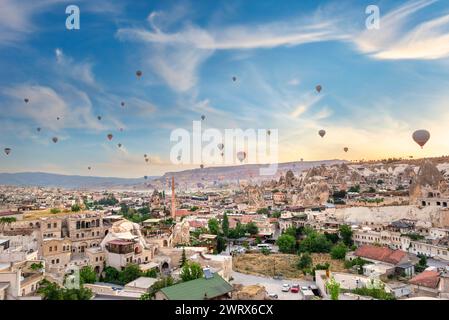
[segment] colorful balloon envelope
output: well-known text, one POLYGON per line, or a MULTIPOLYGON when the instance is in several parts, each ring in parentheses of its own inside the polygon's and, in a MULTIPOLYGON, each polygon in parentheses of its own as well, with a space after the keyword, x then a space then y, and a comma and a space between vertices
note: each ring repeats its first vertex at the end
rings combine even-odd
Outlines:
POLYGON ((418 130, 414 132, 412 136, 413 140, 422 148, 423 148, 425 144, 429 141, 430 137, 430 135, 429 131, 425 130, 418 130))

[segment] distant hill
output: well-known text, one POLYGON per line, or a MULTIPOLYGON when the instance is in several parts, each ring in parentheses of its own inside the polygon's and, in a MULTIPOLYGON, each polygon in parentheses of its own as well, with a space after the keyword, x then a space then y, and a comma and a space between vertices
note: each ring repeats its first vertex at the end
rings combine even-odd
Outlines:
POLYGON ((139 185, 158 177, 150 177, 146 180, 143 178, 126 178, 104 177, 81 176, 73 175, 67 175, 47 173, 37 172, 25 172, 21 173, 0 173, 0 185, 23 186, 31 186, 54 187, 79 189, 80 188, 109 188, 114 187, 114 188, 139 185))
POLYGON ((170 180, 172 176, 175 178, 177 184, 185 186, 190 185, 195 185, 199 182, 202 184, 216 184, 219 182, 236 182, 244 180, 260 181, 267 180, 277 179, 289 170, 293 171, 295 173, 301 172, 320 165, 333 165, 335 164, 348 163, 344 160, 322 160, 320 161, 302 161, 282 163, 278 163, 278 167, 274 175, 266 176, 260 175, 259 169, 268 166, 265 164, 252 164, 232 166, 227 166, 207 167, 181 171, 177 172, 166 172, 163 176, 152 181, 152 185, 159 188, 170 180))

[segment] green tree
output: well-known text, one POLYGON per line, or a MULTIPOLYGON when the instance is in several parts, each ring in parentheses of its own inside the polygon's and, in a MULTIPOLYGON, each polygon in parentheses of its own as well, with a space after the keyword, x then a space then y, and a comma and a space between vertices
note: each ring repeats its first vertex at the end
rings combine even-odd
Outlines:
POLYGON ((358 193, 360 193, 360 185, 358 185, 350 187, 351 188, 347 191, 349 192, 358 193))
POLYGON ((246 224, 245 228, 248 233, 252 235, 254 235, 258 233, 258 229, 257 225, 253 222, 249 222, 251 223, 246 224))
POLYGON ((203 271, 201 265, 197 263, 193 262, 189 263, 188 263, 182 268, 180 276, 183 282, 194 280, 202 277, 203 275, 203 271))
POLYGON ((210 233, 213 234, 218 235, 220 230, 219 225, 219 223, 217 219, 213 218, 208 220, 208 228, 210 233))
POLYGON ((329 292, 332 300, 337 300, 339 299, 340 289, 340 285, 333 277, 327 282, 326 283, 326 288, 329 292))
POLYGON ((104 281, 110 283, 118 283, 119 279, 120 272, 116 269, 112 267, 108 266, 104 268, 104 272, 105 276, 104 277, 104 281))
POLYGON ((217 245, 216 249, 217 253, 219 253, 223 252, 226 248, 226 243, 224 238, 220 235, 218 235, 217 238, 217 245))
POLYGON ((53 283, 45 279, 39 283, 39 288, 37 291, 38 294, 42 295, 43 299, 46 300, 63 300, 63 290, 55 283, 53 283))
POLYGON ((297 233, 296 228, 292 226, 293 227, 290 227, 284 230, 284 234, 286 234, 290 235, 296 239, 297 237, 297 233))
POLYGON ((150 288, 148 296, 144 296, 142 300, 148 300, 153 297, 156 293, 157 292, 163 288, 171 286, 175 284, 175 283, 174 279, 170 276, 167 276, 155 282, 150 288))
POLYGON ((62 211, 60 209, 56 208, 52 208, 50 211, 50 213, 55 214, 59 213, 62 211))
POLYGON ((427 262, 427 257, 423 255, 418 255, 418 256, 420 259, 418 263, 418 264, 415 265, 415 271, 419 273, 422 272, 428 267, 427 262))
POLYGON ((262 215, 262 214, 267 215, 269 214, 269 209, 267 208, 261 208, 257 210, 256 213, 262 215))
POLYGON ((187 260, 185 248, 183 248, 181 258, 179 267, 183 267, 187 262, 187 260))
POLYGON ((309 253, 305 252, 306 253, 302 253, 299 259, 297 264, 297 268, 301 270, 305 270, 311 267, 313 262, 312 259, 311 255, 309 253))
POLYGON ((223 216, 222 223, 222 228, 223 234, 227 237, 229 233, 229 221, 226 211, 223 216))
POLYGON ((119 279, 119 281, 123 284, 129 283, 130 282, 138 278, 142 275, 142 273, 138 265, 134 264, 130 264, 126 266, 122 272, 120 272, 119 279))
POLYGON ((280 236, 279 236, 276 242, 277 246, 279 247, 279 251, 282 253, 294 253, 296 249, 296 239, 292 236, 288 234, 284 234, 280 236))
POLYGON ((81 211, 81 207, 77 204, 75 204, 71 206, 71 211, 73 212, 77 212, 81 211))
POLYGON ((324 234, 317 233, 316 231, 312 231, 310 232, 308 231, 306 238, 300 242, 299 247, 299 251, 302 252, 308 252, 325 253, 329 252, 332 246, 332 243, 328 240, 324 234))
POLYGON ((91 266, 84 266, 80 271, 80 278, 81 284, 88 283, 95 283, 97 280, 97 276, 95 272, 91 266))
POLYGON ((271 251, 267 248, 263 247, 260 251, 263 255, 267 256, 270 255, 271 251))
POLYGON ((346 246, 342 243, 340 243, 332 247, 330 254, 332 258, 332 259, 343 260, 345 259, 347 251, 348 251, 346 246))
POLYGON ((344 244, 349 247, 352 246, 353 242, 352 238, 353 234, 352 228, 348 225, 344 224, 339 227, 339 233, 342 239, 344 244))

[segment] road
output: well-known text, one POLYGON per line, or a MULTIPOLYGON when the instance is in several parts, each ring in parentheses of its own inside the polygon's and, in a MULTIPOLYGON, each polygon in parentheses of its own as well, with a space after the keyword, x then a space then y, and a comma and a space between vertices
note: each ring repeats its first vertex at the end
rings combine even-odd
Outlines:
POLYGON ((233 280, 230 282, 233 284, 241 284, 245 286, 258 284, 264 286, 268 293, 274 293, 278 295, 278 300, 302 300, 303 298, 301 293, 282 292, 281 288, 284 283, 291 284, 289 285, 298 284, 301 286, 308 286, 314 284, 314 281, 300 280, 276 280, 272 278, 268 277, 249 275, 233 271, 232 274, 233 280))

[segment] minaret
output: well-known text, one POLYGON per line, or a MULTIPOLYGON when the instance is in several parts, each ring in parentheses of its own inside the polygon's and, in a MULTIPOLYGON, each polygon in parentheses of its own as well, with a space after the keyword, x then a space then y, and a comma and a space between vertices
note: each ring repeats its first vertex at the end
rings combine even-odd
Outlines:
POLYGON ((171 217, 174 219, 176 219, 176 207, 175 190, 175 181, 174 176, 172 176, 171 187, 172 191, 171 198, 171 217))

